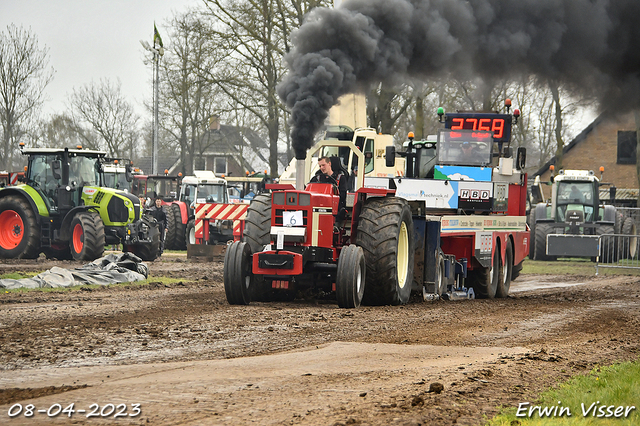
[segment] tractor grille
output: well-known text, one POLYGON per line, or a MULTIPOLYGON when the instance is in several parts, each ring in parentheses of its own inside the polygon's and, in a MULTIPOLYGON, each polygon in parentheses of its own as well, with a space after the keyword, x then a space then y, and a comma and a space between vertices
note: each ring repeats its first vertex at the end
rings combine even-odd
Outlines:
POLYGON ((124 204, 124 200, 117 196, 112 196, 108 204, 107 209, 108 215, 111 222, 127 222, 129 217, 128 210, 124 204))
POLYGON ((104 198, 105 194, 103 191, 99 191, 95 196, 94 199, 94 203, 95 203, 99 205, 101 203, 103 198, 104 198))
MULTIPOLYGON (((278 226, 282 226, 283 222, 283 212, 286 211, 296 211, 299 209, 276 209, 275 224, 278 226)), ((308 211, 306 210, 302 210, 303 218, 303 225, 307 227, 308 219, 308 211)))

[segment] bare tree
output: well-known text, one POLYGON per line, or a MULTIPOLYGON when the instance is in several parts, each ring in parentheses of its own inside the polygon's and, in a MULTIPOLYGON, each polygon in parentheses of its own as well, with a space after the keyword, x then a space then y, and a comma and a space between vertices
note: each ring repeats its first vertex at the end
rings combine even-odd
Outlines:
POLYGON ((213 45, 201 20, 195 12, 188 12, 184 14, 175 16, 170 23, 170 35, 171 43, 167 45, 166 54, 161 64, 162 71, 160 124, 177 146, 184 172, 190 174, 193 169, 194 158, 204 153, 208 147, 209 139, 202 136, 207 132, 210 118, 219 111, 219 100, 213 84, 201 77, 199 70, 213 68, 225 53, 213 45))
POLYGON ((37 147, 74 147, 81 145, 93 149, 99 149, 99 139, 96 133, 89 129, 78 128, 72 117, 66 114, 55 114, 48 119, 40 121, 29 134, 30 146, 37 147))
POLYGON ((276 89, 286 71, 283 62, 284 55, 288 52, 291 32, 300 26, 305 13, 317 6, 331 4, 327 1, 296 0, 289 2, 282 0, 207 0, 208 12, 211 19, 211 37, 217 46, 225 50, 227 56, 215 68, 203 70, 203 75, 223 92, 225 96, 254 115, 268 136, 270 148, 269 165, 272 176, 278 176, 278 141, 281 135, 281 127, 285 115, 284 108, 277 95, 276 89))
POLYGON ((0 148, 0 168, 6 169, 13 165, 13 158, 18 148, 18 143, 24 134, 27 123, 33 119, 44 101, 44 91, 46 87, 53 79, 53 69, 48 67, 48 48, 40 49, 35 35, 29 30, 19 28, 12 24, 7 27, 5 32, 0 33, 0 124, 2 128, 2 140, 0 148))
MULTIPOLYGON (((119 80, 114 85, 108 79, 101 79, 99 84, 93 83, 74 90, 69 99, 71 115, 77 127, 86 130, 86 125, 100 136, 100 148, 104 148, 112 157, 134 157, 136 147, 139 136, 138 124, 139 118, 132 106, 124 97, 121 92, 121 84, 119 80)), ((78 132, 89 145, 93 142, 86 131, 78 132)))

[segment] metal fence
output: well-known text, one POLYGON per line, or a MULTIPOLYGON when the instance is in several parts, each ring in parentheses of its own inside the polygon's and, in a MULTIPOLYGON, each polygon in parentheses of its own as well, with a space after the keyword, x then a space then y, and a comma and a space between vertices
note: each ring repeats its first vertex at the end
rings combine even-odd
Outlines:
POLYGON ((637 246, 640 239, 636 234, 602 234, 599 239, 599 255, 596 261, 596 274, 597 276, 599 267, 614 268, 625 268, 640 269, 640 248, 637 246))

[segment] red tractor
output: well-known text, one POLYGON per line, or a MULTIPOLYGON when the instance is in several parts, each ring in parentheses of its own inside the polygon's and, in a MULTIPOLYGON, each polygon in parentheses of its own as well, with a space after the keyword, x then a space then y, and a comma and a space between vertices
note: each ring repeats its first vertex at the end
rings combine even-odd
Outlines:
POLYGON ((167 219, 167 231, 165 237, 165 249, 174 249, 181 250, 186 248, 186 223, 183 223, 182 218, 187 216, 182 211, 186 212, 187 208, 184 202, 178 201, 178 195, 180 190, 181 180, 181 173, 177 176, 169 176, 166 170, 164 175, 134 175, 131 189, 132 193, 140 198, 143 205, 147 208, 153 206, 153 198, 161 197, 167 219))
POLYGON ((355 158, 361 164, 366 164, 364 155, 351 140, 324 140, 315 145, 309 152, 306 160, 297 160, 297 190, 291 185, 267 185, 273 192, 256 196, 249 207, 245 221, 244 240, 235 242, 227 249, 225 256, 224 275, 225 293, 230 304, 249 304, 252 300, 292 300, 298 291, 311 291, 317 296, 331 296, 336 298, 339 306, 345 308, 358 307, 362 301, 369 304, 406 304, 410 295, 413 275, 412 218, 408 202, 393 196, 393 189, 364 188, 364 175, 344 174, 350 185, 346 198, 346 212, 339 212, 339 195, 337 185, 330 183, 310 183, 302 190, 303 183, 309 180, 313 155, 319 152, 321 156, 331 156, 335 171, 340 159, 347 160, 349 170, 355 158))

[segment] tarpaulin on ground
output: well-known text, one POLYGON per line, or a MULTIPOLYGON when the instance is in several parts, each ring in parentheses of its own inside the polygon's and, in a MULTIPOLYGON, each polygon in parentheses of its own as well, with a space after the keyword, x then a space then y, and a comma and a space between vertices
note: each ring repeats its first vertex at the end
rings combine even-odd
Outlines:
POLYGON ((56 267, 30 278, 18 279, 0 279, 0 288, 8 289, 27 288, 50 288, 69 287, 88 284, 104 285, 145 280, 148 276, 148 266, 132 253, 120 253, 118 254, 110 254, 75 269, 68 269, 56 267))

